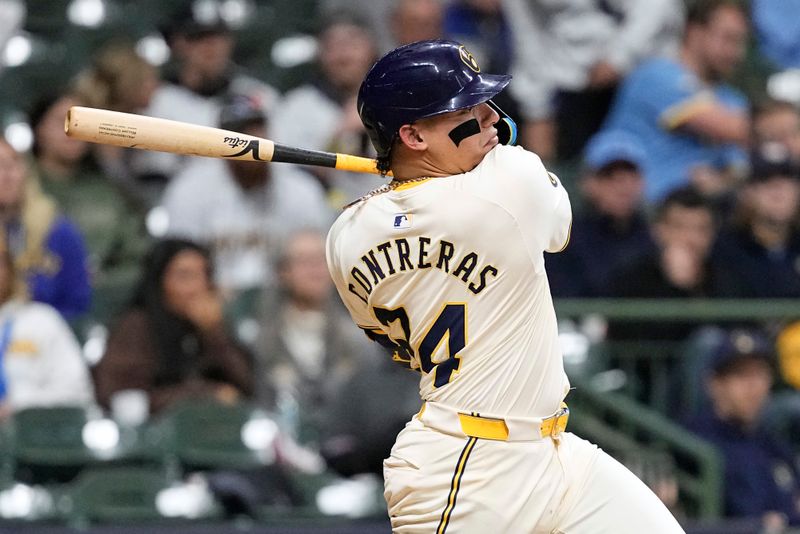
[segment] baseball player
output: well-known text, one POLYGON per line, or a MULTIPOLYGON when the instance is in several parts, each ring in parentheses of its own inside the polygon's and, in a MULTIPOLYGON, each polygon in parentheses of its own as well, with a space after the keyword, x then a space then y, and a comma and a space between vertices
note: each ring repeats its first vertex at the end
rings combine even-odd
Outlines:
POLYGON ((391 51, 373 66, 362 84, 358 98, 358 111, 377 151, 380 168, 393 172, 393 181, 349 206, 330 229, 327 246, 329 268, 339 293, 356 323, 374 340, 392 349, 394 359, 420 372, 421 409, 404 428, 384 465, 385 495, 394 532, 417 533, 669 534, 684 532, 657 497, 629 471, 591 443, 564 431, 569 413, 563 401, 569 389, 558 344, 556 320, 544 267, 543 251, 557 252, 567 245, 571 219, 570 200, 559 181, 532 152, 498 143, 499 114, 491 99, 509 83, 510 77, 482 73, 474 57, 455 41, 420 41, 391 51))

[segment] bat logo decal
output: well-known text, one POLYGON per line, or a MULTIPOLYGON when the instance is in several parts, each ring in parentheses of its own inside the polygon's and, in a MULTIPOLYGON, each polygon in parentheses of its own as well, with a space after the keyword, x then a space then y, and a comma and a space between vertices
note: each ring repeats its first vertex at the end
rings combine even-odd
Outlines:
MULTIPOLYGON (((224 156, 224 157, 229 158, 242 156, 247 154, 252 153, 253 160, 260 161, 268 161, 259 157, 259 140, 250 140, 242 150, 236 153, 224 156)), ((246 140, 238 140, 236 145, 240 145, 246 140)))

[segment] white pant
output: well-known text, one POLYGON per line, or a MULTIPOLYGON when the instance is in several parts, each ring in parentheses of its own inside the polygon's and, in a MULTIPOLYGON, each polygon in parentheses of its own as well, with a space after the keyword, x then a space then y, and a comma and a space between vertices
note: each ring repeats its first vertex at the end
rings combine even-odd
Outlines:
POLYGON ((675 534, 685 532, 652 491, 627 469, 593 444, 570 433, 562 433, 557 441, 549 438, 536 441, 497 441, 446 434, 425 426, 415 417, 400 434, 390 456, 384 463, 385 495, 393 530, 397 533, 565 534, 675 534))

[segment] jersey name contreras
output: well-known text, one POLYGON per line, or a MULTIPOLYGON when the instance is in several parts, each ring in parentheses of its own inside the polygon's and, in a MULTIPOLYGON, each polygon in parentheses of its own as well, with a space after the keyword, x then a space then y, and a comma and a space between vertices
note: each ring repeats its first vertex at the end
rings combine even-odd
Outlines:
POLYGON ((537 156, 520 148, 497 145, 472 172, 413 183, 368 198, 346 209, 330 230, 327 246, 329 268, 338 291, 352 318, 370 337, 392 348, 395 360, 421 372, 420 393, 424 400, 444 403, 457 409, 484 415, 544 417, 556 411, 569 388, 558 340, 557 324, 545 271, 543 252, 559 252, 567 243, 572 216, 568 196, 556 177, 548 173, 537 156))

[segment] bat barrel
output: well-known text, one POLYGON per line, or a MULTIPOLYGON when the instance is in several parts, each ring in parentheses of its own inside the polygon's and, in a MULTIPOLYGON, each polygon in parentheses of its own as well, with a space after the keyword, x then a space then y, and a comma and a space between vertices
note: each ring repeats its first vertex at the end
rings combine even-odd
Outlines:
POLYGON ((309 150, 276 144, 270 140, 232 131, 159 118, 74 105, 68 111, 65 118, 65 132, 67 136, 85 141, 122 147, 153 150, 180 154, 266 162, 270 161, 329 167, 347 171, 378 174, 375 160, 351 155, 309 150))

